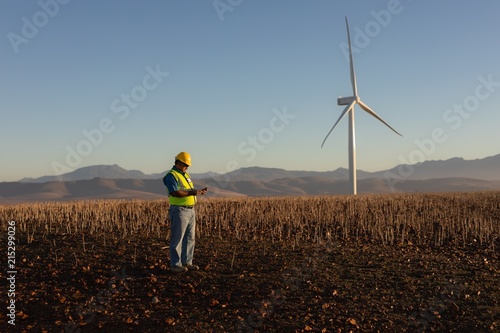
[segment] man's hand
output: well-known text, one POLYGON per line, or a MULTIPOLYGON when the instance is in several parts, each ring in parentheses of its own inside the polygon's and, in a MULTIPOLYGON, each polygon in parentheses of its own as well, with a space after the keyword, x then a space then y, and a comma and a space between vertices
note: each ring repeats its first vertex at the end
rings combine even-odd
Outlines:
POLYGON ((198 190, 195 189, 187 191, 183 190, 179 190, 171 193, 170 195, 171 195, 174 197, 180 197, 193 196, 202 195, 206 194, 208 190, 206 186, 204 189, 198 190))
POLYGON ((206 186, 205 188, 204 188, 200 190, 193 189, 193 190, 188 191, 188 195, 192 195, 196 196, 198 195, 202 195, 206 194, 208 190, 206 186))

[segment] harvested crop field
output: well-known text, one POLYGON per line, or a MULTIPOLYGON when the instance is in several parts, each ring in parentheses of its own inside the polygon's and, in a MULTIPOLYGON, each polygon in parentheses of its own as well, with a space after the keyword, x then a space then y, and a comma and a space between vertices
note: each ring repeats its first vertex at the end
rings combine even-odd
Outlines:
POLYGON ((500 192, 478 192, 474 193, 422 194, 285 198, 211 199, 200 202, 197 212, 197 243, 195 262, 202 269, 178 275, 169 273, 167 204, 163 201, 102 201, 51 203, 0 206, 2 221, 15 221, 15 264, 17 272, 15 286, 16 326, 8 324, 9 316, 1 316, 0 326, 11 332, 351 332, 500 332, 500 267, 498 249, 500 245, 500 192))

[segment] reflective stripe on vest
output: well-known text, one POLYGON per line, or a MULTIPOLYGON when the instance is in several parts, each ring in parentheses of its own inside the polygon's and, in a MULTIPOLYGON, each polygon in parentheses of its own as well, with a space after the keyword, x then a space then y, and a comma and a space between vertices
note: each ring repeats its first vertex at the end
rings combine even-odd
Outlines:
MULTIPOLYGON (((183 174, 177 171, 172 169, 169 173, 173 175, 176 179, 180 190, 188 191, 194 189, 194 185, 190 178, 188 173, 183 174)), ((196 196, 174 197, 169 194, 169 201, 171 205, 182 206, 191 206, 195 205, 196 201, 196 196)))

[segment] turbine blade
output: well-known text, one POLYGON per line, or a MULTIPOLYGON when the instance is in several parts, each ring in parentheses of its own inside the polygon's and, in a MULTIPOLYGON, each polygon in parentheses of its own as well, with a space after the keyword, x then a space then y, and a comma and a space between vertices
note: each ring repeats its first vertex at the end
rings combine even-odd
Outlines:
POLYGON ((373 116, 383 123, 398 135, 403 136, 388 124, 380 117, 370 108, 364 103, 360 100, 358 102, 361 108, 365 111, 373 116))
POLYGON ((331 129, 328 133, 323 142, 321 146, 321 148, 322 148, 327 139, 333 130, 343 117, 354 108, 354 106, 356 103, 356 101, 352 101, 345 109, 331 129))
POLYGON ((349 50, 350 70, 351 81, 353 90, 353 96, 357 97, 357 88, 356 79, 353 61, 351 43, 349 28, 348 24, 347 15, 345 18, 347 31, 348 41, 349 50))

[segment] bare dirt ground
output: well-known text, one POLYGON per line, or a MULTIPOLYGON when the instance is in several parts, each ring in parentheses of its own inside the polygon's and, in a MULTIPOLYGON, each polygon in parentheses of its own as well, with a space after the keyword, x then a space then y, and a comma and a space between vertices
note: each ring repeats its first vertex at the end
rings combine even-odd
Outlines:
POLYGON ((202 269, 178 275, 170 274, 168 267, 167 240, 135 238, 113 242, 74 235, 36 237, 31 244, 17 243, 16 262, 18 273, 16 283, 16 326, 8 325, 6 315, 1 316, 0 326, 4 332, 500 332, 500 260, 498 252, 473 244, 465 248, 443 247, 390 246, 334 242, 328 245, 294 248, 281 244, 266 244, 236 240, 201 237, 197 240, 196 263, 202 269))

